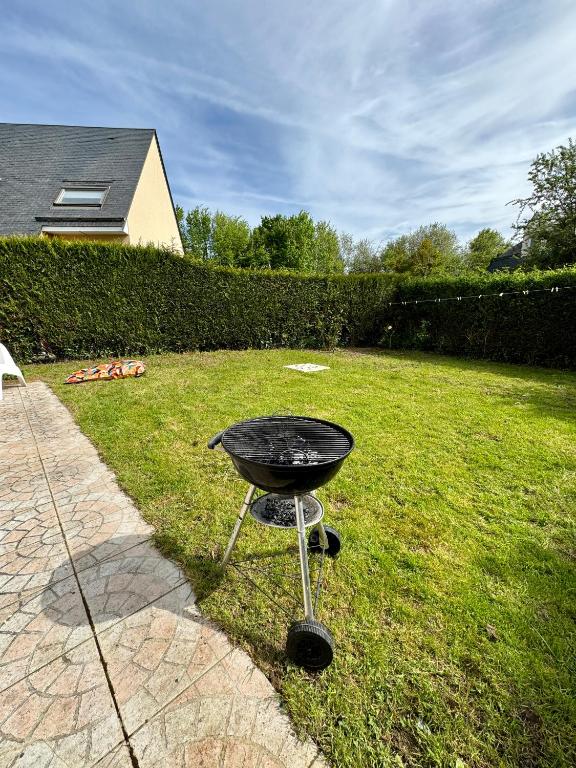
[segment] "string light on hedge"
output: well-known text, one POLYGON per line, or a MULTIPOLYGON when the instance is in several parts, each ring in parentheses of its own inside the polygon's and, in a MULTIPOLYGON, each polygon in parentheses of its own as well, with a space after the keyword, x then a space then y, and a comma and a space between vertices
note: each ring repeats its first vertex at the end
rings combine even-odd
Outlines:
POLYGON ((572 290, 576 289, 576 285, 571 285, 567 286, 555 286, 551 288, 541 289, 525 289, 518 291, 506 291, 495 293, 462 296, 444 297, 438 297, 431 299, 403 300, 396 302, 387 302, 387 306, 405 306, 410 304, 437 303, 453 301, 460 301, 468 299, 479 299, 495 297, 501 298, 505 296, 522 295, 527 295, 537 293, 546 293, 544 292, 556 293, 567 290, 572 290))

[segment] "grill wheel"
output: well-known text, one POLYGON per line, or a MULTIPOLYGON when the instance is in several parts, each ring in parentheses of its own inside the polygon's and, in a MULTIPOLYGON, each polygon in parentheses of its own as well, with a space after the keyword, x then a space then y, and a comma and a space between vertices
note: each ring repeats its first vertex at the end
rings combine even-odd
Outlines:
POLYGON ((312 620, 293 623, 289 630, 286 643, 286 654, 293 663, 310 671, 321 671, 331 664, 334 651, 334 643, 331 633, 322 623, 312 620))
MULTIPOLYGON (((323 552, 330 557, 335 557, 339 552, 341 548, 341 539, 337 530, 329 526, 324 525, 324 528, 328 542, 328 548, 323 552)), ((309 535, 308 540, 308 548, 310 552, 319 553, 323 551, 320 542, 320 537, 318 528, 314 528, 309 535)))

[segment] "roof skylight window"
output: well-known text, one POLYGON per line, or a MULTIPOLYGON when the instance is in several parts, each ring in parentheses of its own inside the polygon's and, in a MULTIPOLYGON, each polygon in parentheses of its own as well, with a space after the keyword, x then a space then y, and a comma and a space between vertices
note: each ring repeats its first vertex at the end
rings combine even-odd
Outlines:
POLYGON ((108 190, 108 187, 90 188, 72 188, 68 187, 62 189, 54 202, 54 205, 69 206, 92 206, 101 206, 108 190))

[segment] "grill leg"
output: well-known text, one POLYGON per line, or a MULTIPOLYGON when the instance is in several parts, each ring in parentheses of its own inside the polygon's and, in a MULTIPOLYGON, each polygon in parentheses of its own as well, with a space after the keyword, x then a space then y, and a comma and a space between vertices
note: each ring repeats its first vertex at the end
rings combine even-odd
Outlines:
POLYGON ((329 544, 327 536, 323 524, 320 520, 316 526, 319 533, 319 542, 321 547, 324 551, 329 548, 329 544))
POLYGON ((231 555, 239 535, 242 524, 246 513, 252 501, 256 489, 254 485, 250 485, 239 513, 232 533, 230 538, 223 558, 221 563, 221 567, 225 567, 229 561, 231 555))
MULTIPOLYGON (((319 521, 315 527, 317 528, 319 535, 319 542, 321 547, 324 551, 329 548, 329 544, 327 536, 322 521, 319 521)), ((315 490, 310 493, 314 498, 317 495, 315 490)))
POLYGON ((299 495, 294 497, 296 512, 296 517, 298 536, 300 564, 301 569, 303 596, 305 615, 305 620, 314 620, 314 614, 311 593, 309 572, 305 522, 302 499, 299 495))

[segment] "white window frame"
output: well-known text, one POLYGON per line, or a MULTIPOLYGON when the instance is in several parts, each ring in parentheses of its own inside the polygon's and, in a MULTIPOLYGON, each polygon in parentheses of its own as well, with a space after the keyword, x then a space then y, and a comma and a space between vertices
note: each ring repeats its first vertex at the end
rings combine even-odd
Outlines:
POLYGON ((54 202, 54 205, 67 207, 82 208, 87 207, 92 208, 101 207, 106 199, 109 190, 109 186, 69 186, 62 188, 54 202), (69 202, 62 201, 67 192, 101 192, 102 194, 99 202, 89 203, 83 202, 79 203, 69 202))

